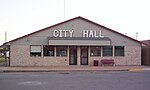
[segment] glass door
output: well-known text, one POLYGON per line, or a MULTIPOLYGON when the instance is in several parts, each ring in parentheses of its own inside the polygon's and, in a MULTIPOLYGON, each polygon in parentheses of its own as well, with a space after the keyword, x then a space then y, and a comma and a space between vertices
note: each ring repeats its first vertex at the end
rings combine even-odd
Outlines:
POLYGON ((88 65, 88 47, 81 47, 81 65, 88 65))
POLYGON ((70 57, 68 58, 70 58, 69 63, 71 65, 77 65, 77 47, 70 47, 69 53, 70 57))

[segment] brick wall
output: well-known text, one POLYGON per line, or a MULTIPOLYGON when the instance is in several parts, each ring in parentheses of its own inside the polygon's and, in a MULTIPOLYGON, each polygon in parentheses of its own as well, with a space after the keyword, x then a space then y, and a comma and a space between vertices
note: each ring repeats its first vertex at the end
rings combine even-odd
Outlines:
POLYGON ((141 65, 141 47, 137 47, 129 46, 127 47, 126 45, 125 50, 125 56, 119 56, 105 57, 90 57, 90 61, 89 64, 92 65, 93 65, 94 60, 98 60, 100 65, 101 58, 102 59, 114 59, 115 60, 115 64, 118 65, 141 65))
MULTIPOLYGON (((37 57, 39 56, 35 57, 36 56, 30 56, 30 46, 28 45, 11 45, 10 48, 10 66, 62 66, 69 65, 69 56, 63 57, 59 57, 53 56, 52 57, 46 56, 42 57, 44 56, 37 57)), ((101 59, 113 59, 115 60, 115 64, 118 65, 141 65, 141 47, 139 47, 127 46, 129 47, 125 47, 125 56, 120 56, 104 57, 90 57, 90 53, 88 57, 89 57, 89 65, 93 65, 93 61, 95 60, 99 60, 99 63, 101 59)), ((76 58, 78 58, 77 62, 79 66, 80 64, 80 49, 78 46, 77 50, 78 48, 78 57, 76 58)), ((69 55, 69 53, 67 54, 69 55)))
POLYGON ((30 46, 26 45, 11 45, 10 50, 11 51, 10 54, 10 66, 61 66, 68 65, 69 63, 68 57, 47 57, 45 56, 46 57, 39 56, 41 57, 36 56, 38 57, 30 56, 30 46))

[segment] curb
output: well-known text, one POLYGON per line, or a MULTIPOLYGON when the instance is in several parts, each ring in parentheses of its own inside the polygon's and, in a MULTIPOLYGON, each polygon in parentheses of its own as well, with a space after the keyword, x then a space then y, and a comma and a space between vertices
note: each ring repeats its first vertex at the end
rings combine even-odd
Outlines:
POLYGON ((0 72, 103 72, 116 71, 130 71, 127 69, 123 69, 125 70, 1 70, 0 72))
POLYGON ((132 72, 144 71, 142 70, 144 69, 130 69, 127 71, 132 72))
POLYGON ((142 70, 148 70, 149 72, 150 68, 145 68, 142 70))
POLYGON ((133 66, 129 67, 131 66, 124 66, 118 67, 120 66, 112 67, 94 67, 90 66, 92 67, 0 67, 0 73, 5 72, 102 72, 117 71, 125 71, 134 72, 146 70, 150 70, 150 67, 133 66))

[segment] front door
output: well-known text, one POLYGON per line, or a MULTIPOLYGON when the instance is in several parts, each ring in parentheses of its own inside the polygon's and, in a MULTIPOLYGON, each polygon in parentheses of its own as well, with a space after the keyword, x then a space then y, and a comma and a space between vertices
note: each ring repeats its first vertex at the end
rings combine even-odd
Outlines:
POLYGON ((88 47, 81 47, 81 65, 88 65, 88 47))
POLYGON ((68 58, 70 58, 69 63, 71 65, 77 65, 77 47, 70 47, 69 53, 70 57, 68 58))

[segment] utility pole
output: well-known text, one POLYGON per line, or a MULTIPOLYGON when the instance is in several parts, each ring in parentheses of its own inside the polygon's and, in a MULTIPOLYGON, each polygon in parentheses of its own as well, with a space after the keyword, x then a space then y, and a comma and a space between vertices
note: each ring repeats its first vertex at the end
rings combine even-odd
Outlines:
POLYGON ((5 31, 5 44, 7 41, 7 31, 5 31))
POLYGON ((66 16, 65 14, 66 12, 65 10, 66 6, 65 8, 66 1, 64 0, 64 20, 66 16))
MULTIPOLYGON (((8 46, 4 45, 4 54, 5 62, 5 66, 7 66, 7 55, 6 57, 7 53, 7 47, 8 46)), ((7 41, 7 31, 5 31, 5 44, 7 41)))
POLYGON ((136 32, 136 40, 138 40, 138 32, 136 32))

